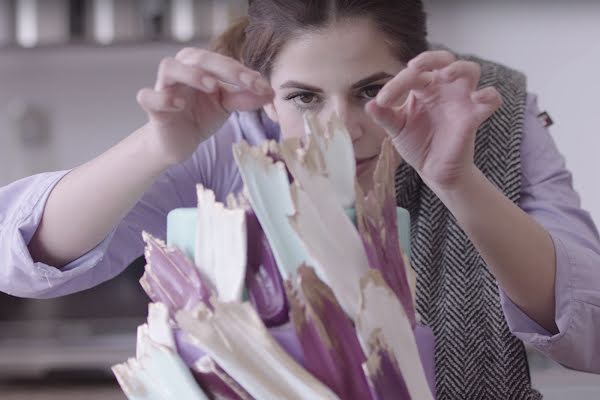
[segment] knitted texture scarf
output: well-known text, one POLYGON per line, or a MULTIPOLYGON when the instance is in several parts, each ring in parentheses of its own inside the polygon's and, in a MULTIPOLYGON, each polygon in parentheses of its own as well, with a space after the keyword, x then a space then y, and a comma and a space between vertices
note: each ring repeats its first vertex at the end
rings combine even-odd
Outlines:
MULTIPOLYGON (((500 305, 497 283, 479 253, 453 216, 410 166, 403 162, 396 171, 396 192, 398 205, 409 210, 411 218, 412 263, 417 275, 417 310, 423 322, 433 329, 436 339, 435 355, 437 396, 438 400, 457 399, 541 399, 541 395, 532 388, 525 349, 521 341, 510 333, 500 305)), ((478 87, 495 86, 504 100, 501 108, 481 126, 477 133, 475 148, 475 163, 487 178, 515 203, 519 200, 521 185, 520 147, 523 130, 526 101, 526 79, 523 74, 500 65, 471 56, 459 56, 459 58, 478 62, 483 70, 478 87)))

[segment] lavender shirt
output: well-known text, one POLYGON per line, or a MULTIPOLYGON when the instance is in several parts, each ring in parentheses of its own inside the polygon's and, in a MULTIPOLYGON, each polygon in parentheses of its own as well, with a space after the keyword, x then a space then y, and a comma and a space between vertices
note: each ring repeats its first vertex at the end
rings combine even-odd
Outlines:
MULTIPOLYGON (((201 145, 189 160, 166 171, 154 184, 120 224, 94 249, 61 269, 32 261, 27 246, 39 223, 50 191, 68 171, 45 173, 22 179, 0 189, 0 290, 17 296, 40 298, 59 296, 89 288, 117 275, 134 259, 143 253, 143 244, 140 233, 143 229, 158 237, 165 238, 167 212, 175 208, 196 206, 195 186, 198 182, 214 190, 218 199, 223 200, 227 194, 241 190, 242 182, 233 158, 231 144, 243 138, 253 145, 266 139, 278 139, 279 128, 264 116, 253 113, 239 113, 233 115, 216 135, 201 145)), ((597 231, 588 213, 581 209, 579 197, 572 187, 572 177, 547 130, 537 118, 538 112, 535 96, 529 95, 521 150, 522 170, 522 186, 520 207, 551 234, 556 250, 556 324, 561 332, 551 335, 519 309, 500 289, 501 303, 511 331, 518 337, 566 366, 600 373, 600 242, 597 231)))

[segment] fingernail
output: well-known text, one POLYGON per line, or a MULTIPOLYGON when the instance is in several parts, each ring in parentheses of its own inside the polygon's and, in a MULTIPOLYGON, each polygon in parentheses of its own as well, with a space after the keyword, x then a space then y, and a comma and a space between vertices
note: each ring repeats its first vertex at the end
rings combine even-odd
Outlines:
POLYGON ((201 80, 202 85, 209 91, 215 90, 214 89, 216 85, 216 81, 214 78, 208 77, 203 77, 201 80))
POLYGON ((239 79, 245 86, 249 87, 252 87, 256 78, 256 76, 248 72, 243 72, 239 74, 239 79))

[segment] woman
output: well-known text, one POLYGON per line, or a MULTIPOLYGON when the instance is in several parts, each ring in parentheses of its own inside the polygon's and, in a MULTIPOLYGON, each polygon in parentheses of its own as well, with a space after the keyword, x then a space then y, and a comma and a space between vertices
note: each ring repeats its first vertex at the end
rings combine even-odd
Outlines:
POLYGON ((345 122, 353 139, 360 184, 367 187, 382 140, 389 135, 404 161, 397 170, 397 203, 412 212, 413 263, 418 275, 418 311, 436 335, 437 390, 439 399, 490 398, 540 398, 531 387, 524 346, 513 334, 569 367, 600 372, 599 347, 593 328, 600 328, 600 248, 597 232, 588 214, 581 210, 564 163, 543 125, 538 120, 534 96, 528 94, 523 74, 483 60, 458 58, 446 50, 428 50, 423 5, 418 1, 356 0, 352 1, 254 0, 249 4, 249 17, 231 28, 216 43, 216 52, 189 48, 161 61, 155 87, 141 90, 137 100, 150 117, 148 123, 102 155, 72 170, 32 176, 1 189, 0 197, 5 209, 0 240, 3 270, 0 289, 19 296, 50 297, 88 288, 118 274, 142 250, 141 229, 164 238, 166 214, 173 208, 194 206, 196 182, 213 189, 219 199, 243 186, 231 153, 231 144, 242 138, 252 143, 303 134, 302 113, 310 109, 324 121, 335 111, 345 122))

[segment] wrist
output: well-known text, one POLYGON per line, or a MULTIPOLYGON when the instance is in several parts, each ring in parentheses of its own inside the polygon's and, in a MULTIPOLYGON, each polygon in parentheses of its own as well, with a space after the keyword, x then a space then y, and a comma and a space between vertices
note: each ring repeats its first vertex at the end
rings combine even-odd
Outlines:
POLYGON ((460 176, 459 178, 454 180, 450 183, 438 184, 434 182, 430 182, 424 179, 424 183, 445 203, 447 207, 451 204, 458 201, 463 202, 473 198, 477 193, 481 193, 481 189, 486 185, 490 185, 489 181, 475 164, 471 164, 460 176))
POLYGON ((149 121, 133 133, 133 138, 136 144, 137 156, 152 170, 153 174, 157 176, 170 167, 178 163, 176 160, 171 160, 163 150, 156 130, 149 121))

